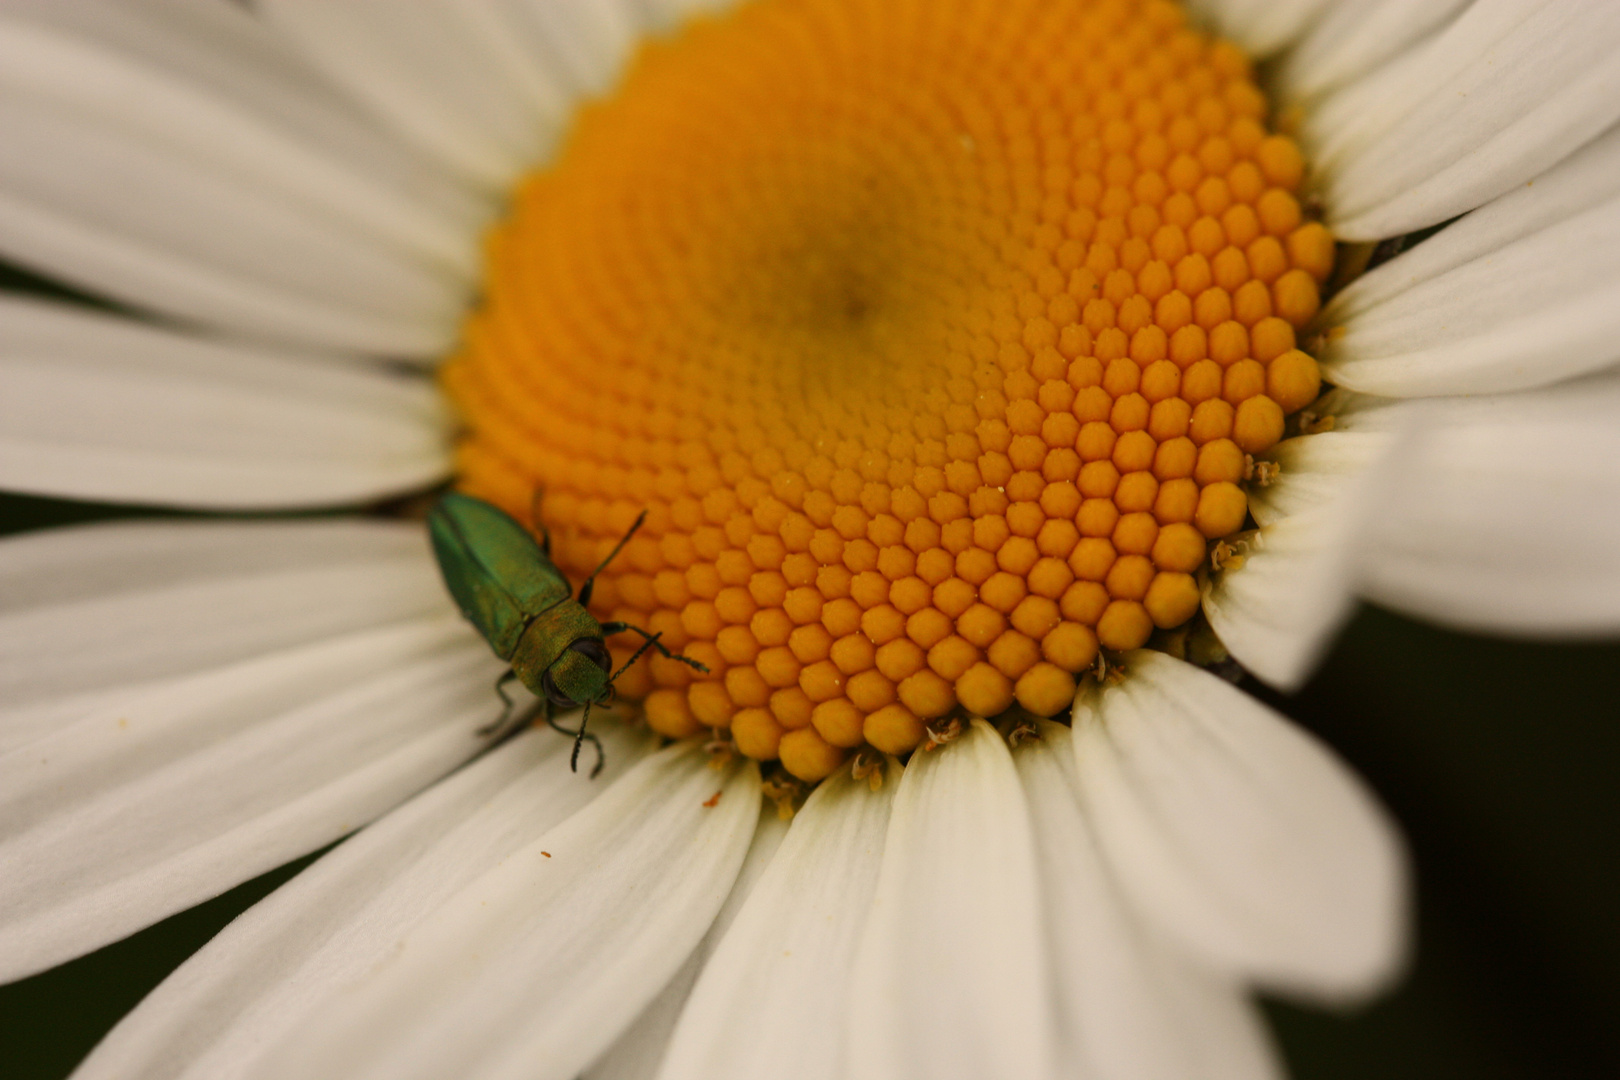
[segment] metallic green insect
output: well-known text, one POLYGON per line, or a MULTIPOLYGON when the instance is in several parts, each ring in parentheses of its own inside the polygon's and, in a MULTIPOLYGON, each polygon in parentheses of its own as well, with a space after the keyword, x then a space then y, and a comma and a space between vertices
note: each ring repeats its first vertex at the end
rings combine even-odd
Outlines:
POLYGON ((482 633, 496 655, 512 666, 495 685, 508 709, 480 734, 491 734, 504 728, 512 706, 504 691, 504 683, 516 678, 541 700, 547 724, 575 738, 571 765, 576 770, 581 743, 589 737, 598 751, 594 776, 602 767, 601 743, 585 732, 591 705, 609 701, 614 680, 650 647, 706 673, 704 665, 670 652, 655 634, 622 622, 599 623, 587 610, 596 576, 611 562, 645 520, 645 512, 581 586, 576 600, 567 579, 549 558, 549 537, 542 527, 539 541, 510 516, 490 503, 451 491, 439 498, 428 513, 429 531, 441 573, 462 614, 482 633), (645 642, 618 672, 613 672, 604 637, 627 631, 639 634, 645 642), (577 731, 556 724, 555 711, 581 706, 586 706, 577 731))

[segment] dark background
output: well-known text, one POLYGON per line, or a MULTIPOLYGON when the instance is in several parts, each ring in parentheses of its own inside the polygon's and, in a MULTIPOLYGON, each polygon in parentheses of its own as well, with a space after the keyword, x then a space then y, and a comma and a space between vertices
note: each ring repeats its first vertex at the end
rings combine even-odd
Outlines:
MULTIPOLYGON (((1620 925, 1620 786, 1614 778, 1620 755, 1620 644, 1551 644, 1502 641, 1444 632, 1374 608, 1360 611, 1312 681, 1300 694, 1286 698, 1248 687, 1330 742, 1379 792, 1405 828, 1418 870, 1418 947, 1412 972, 1396 992, 1358 1013, 1340 1016, 1269 1003, 1274 1027, 1297 1080, 1620 1077, 1620 925)), ((0 1076, 13 1080, 63 1078, 115 1021, 226 922, 308 863, 303 859, 77 961, 0 990, 0 1076)), ((0 495, 0 532, 131 514, 130 510, 0 495)))

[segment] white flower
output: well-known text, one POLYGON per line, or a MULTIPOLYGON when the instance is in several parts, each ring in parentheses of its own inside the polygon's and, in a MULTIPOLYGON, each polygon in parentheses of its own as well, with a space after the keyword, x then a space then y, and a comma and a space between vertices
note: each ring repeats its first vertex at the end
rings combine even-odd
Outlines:
MULTIPOLYGON (((1255 1077, 1279 1070, 1247 995, 1258 988, 1331 1003, 1365 998, 1395 977, 1403 952, 1404 869, 1398 840, 1365 789, 1316 742, 1223 680, 1158 651, 1128 653, 1124 679, 1087 683, 1068 727, 1047 723, 1011 743, 984 721, 868 781, 843 770, 817 788, 788 826, 759 808, 757 766, 604 722, 604 776, 571 775, 565 738, 532 730, 482 756, 499 665, 450 606, 417 526, 340 520, 118 523, 26 535, 0 546, 0 977, 17 978, 81 954, 367 826, 224 931, 131 1013, 80 1069, 80 1077, 464 1076, 1255 1077)), ((265 0, 254 14, 223 0, 17 0, 0 16, 0 255, 133 309, 129 317, 14 296, 0 299, 0 483, 14 491, 224 511, 346 506, 422 489, 449 474, 438 395, 416 370, 450 351, 478 278, 477 234, 515 178, 549 155, 580 101, 610 88, 637 42, 701 5, 599 0, 446 0, 396 5, 265 0)), ((1203 597, 1209 620, 1235 658, 1273 686, 1295 686, 1357 594, 1452 625, 1525 633, 1613 631, 1620 623, 1620 469, 1619 307, 1609 296, 1620 277, 1620 10, 1605 2, 1206 0, 1195 7, 1256 55, 1274 55, 1282 106, 1299 108, 1330 225, 1341 241, 1379 241, 1468 216, 1353 282, 1324 311, 1323 372, 1339 389, 1313 408, 1334 427, 1277 445, 1278 482, 1250 493, 1258 532, 1203 597)))

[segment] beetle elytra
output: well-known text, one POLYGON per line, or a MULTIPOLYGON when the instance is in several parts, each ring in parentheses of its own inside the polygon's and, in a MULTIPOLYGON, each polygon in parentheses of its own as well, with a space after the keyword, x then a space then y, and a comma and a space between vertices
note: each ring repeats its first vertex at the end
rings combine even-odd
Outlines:
POLYGON ((503 685, 515 677, 541 700, 548 724, 575 738, 571 765, 576 769, 581 743, 591 737, 599 755, 593 776, 602 768, 600 743, 585 732, 591 706, 608 702, 614 680, 650 647, 706 673, 706 667, 661 645, 659 635, 622 622, 599 623, 587 610, 596 577, 617 555, 646 518, 643 512, 618 544, 582 584, 576 598, 565 576, 549 558, 549 537, 535 519, 541 534, 538 540, 512 517, 486 501, 451 491, 437 500, 427 515, 430 535, 442 576, 463 615, 479 630, 497 656, 512 666, 496 684, 509 709, 484 733, 504 728, 511 706, 503 685), (643 644, 618 672, 613 672, 605 637, 628 631, 642 636, 643 644), (555 710, 586 707, 577 730, 568 730, 555 723, 555 710))

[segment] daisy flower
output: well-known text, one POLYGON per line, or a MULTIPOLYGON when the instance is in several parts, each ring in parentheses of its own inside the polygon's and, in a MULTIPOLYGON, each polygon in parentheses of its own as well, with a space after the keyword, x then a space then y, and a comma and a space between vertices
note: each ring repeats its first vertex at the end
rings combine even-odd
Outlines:
POLYGON ((603 774, 569 770, 569 740, 541 727, 490 747, 499 663, 451 605, 418 522, 367 518, 122 522, 34 533, 0 543, 0 977, 56 965, 360 829, 221 933, 126 1018, 79 1069, 87 1077, 1269 1077, 1281 1069, 1249 998, 1256 989, 1332 1005, 1376 994, 1401 967, 1406 893, 1400 841, 1369 793, 1324 747, 1222 677, 1245 670, 1280 690, 1297 686, 1357 595, 1452 625, 1522 633, 1609 632, 1620 622, 1615 282, 1620 281, 1620 9, 1604 2, 1144 0, 762 0, 737 6, 650 0, 15 2, 0 12, 0 255, 118 306, 115 315, 17 295, 0 299, 0 484, 20 492, 222 512, 358 506, 453 482, 549 537, 551 558, 577 582, 647 513, 647 522, 597 580, 592 613, 645 628, 708 669, 652 655, 620 677, 618 719, 596 714, 603 774))

